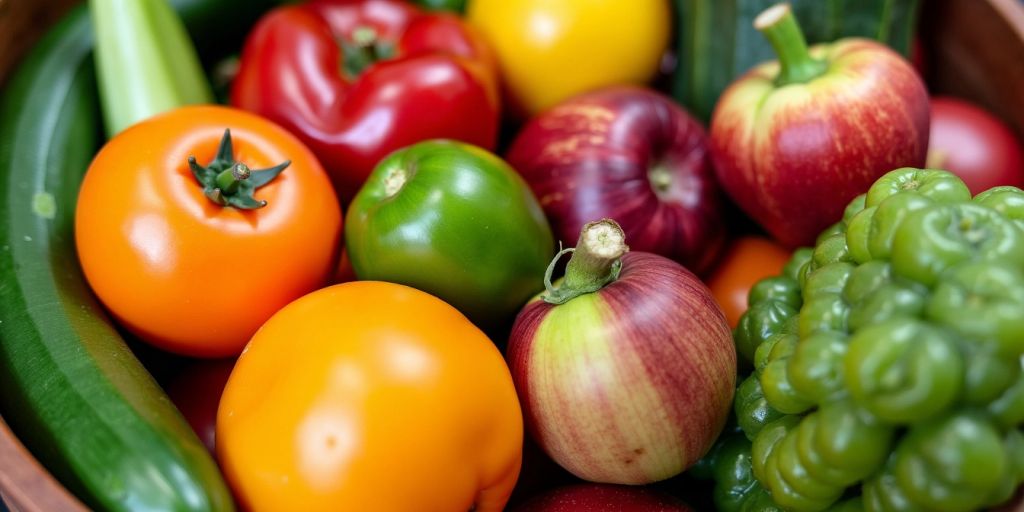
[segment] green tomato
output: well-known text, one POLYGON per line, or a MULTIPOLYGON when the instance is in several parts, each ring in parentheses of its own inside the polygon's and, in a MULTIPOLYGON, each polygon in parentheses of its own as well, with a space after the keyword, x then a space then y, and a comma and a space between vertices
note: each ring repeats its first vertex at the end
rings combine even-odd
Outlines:
POLYGON ((388 281, 407 285, 430 293, 453 305, 482 327, 493 327, 509 320, 527 300, 542 289, 545 271, 554 254, 553 235, 538 202, 522 178, 500 158, 478 147, 452 141, 425 141, 394 152, 377 166, 349 207, 345 229, 346 248, 358 279, 388 281))

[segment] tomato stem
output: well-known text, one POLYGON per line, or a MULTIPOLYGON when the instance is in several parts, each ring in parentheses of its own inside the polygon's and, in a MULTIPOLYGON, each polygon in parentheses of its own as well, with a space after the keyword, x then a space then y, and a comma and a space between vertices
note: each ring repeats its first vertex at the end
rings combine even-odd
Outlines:
POLYGON ((811 57, 804 35, 788 4, 782 3, 769 8, 761 13, 754 21, 754 27, 764 35, 775 49, 780 65, 780 71, 775 80, 776 87, 794 83, 805 83, 824 73, 827 68, 827 62, 811 57))
POLYGON ((228 169, 222 171, 217 175, 216 180, 217 187, 221 190, 223 194, 233 194, 237 192, 240 183, 248 179, 251 174, 251 170, 243 163, 237 163, 228 169))
POLYGON ((588 223, 583 227, 576 247, 559 251, 547 268, 544 279, 546 290, 543 300, 552 304, 562 304, 578 296, 597 291, 617 279, 621 270, 621 257, 628 251, 623 230, 614 220, 608 218, 588 223), (565 277, 557 288, 551 282, 552 273, 561 256, 568 253, 572 255, 567 265, 565 277))
POLYGON ((188 163, 194 177, 203 187, 203 194, 216 204, 243 209, 255 209, 264 207, 268 203, 264 200, 257 200, 253 197, 254 191, 276 178, 291 162, 286 161, 274 167, 260 170, 252 170, 245 164, 234 160, 230 130, 225 130, 216 157, 207 167, 199 166, 194 156, 189 156, 188 163))

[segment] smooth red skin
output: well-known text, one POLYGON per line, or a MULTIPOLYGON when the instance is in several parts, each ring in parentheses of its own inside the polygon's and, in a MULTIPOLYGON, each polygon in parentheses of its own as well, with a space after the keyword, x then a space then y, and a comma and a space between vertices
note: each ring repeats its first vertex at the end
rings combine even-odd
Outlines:
POLYGON ((629 87, 615 87, 575 97, 537 116, 527 124, 515 139, 507 155, 509 162, 527 181, 542 205, 557 238, 566 244, 573 244, 585 223, 604 218, 615 219, 624 230, 630 249, 660 254, 675 260, 697 273, 704 273, 715 260, 725 241, 725 228, 720 191, 711 163, 706 132, 698 122, 667 96, 645 89, 629 87), (670 190, 658 194, 647 175, 654 165, 665 165, 672 173, 670 190))
POLYGON ((498 133, 499 107, 493 57, 480 38, 452 14, 424 13, 412 6, 395 0, 334 0, 277 8, 263 17, 249 35, 244 46, 238 75, 232 86, 230 103, 273 120, 297 135, 311 148, 331 175, 340 198, 345 202, 352 198, 377 163, 391 151, 430 138, 452 138, 493 150, 498 133), (396 42, 397 57, 371 65, 352 81, 341 73, 341 49, 335 40, 350 40, 351 32, 358 26, 373 26, 384 40, 396 42))
POLYGON ((928 166, 947 170, 959 176, 965 182, 972 194, 976 195, 992 187, 1006 185, 1024 188, 1024 152, 1020 143, 1008 126, 988 112, 968 102, 950 97, 933 97, 931 103, 931 127, 928 166))
POLYGON ((205 360, 192 362, 181 370, 165 387, 168 395, 210 452, 215 453, 216 416, 221 396, 235 363, 235 359, 226 359, 222 360, 205 360))
MULTIPOLYGON (((619 278, 596 292, 609 314, 604 320, 605 328, 616 334, 611 351, 637 350, 645 368, 650 368, 650 378, 657 382, 665 403, 673 405, 664 412, 685 436, 685 452, 692 458, 684 464, 689 467, 706 453, 722 430, 730 411, 735 388, 736 353, 731 331, 719 306, 706 286, 691 272, 674 261, 655 254, 631 251, 623 256, 619 278), (670 335, 688 339, 685 343, 668 343, 666 339, 670 335), (694 338, 695 333, 704 333, 698 338, 694 338)), ((535 355, 532 349, 538 330, 548 313, 557 306, 535 299, 528 303, 517 316, 510 335, 506 356, 523 410, 526 427, 532 439, 549 454, 537 426, 539 419, 533 412, 529 366, 535 355)))
POLYGON ((691 512, 690 508, 674 497, 649 488, 602 484, 591 484, 587 483, 558 488, 536 497, 516 508, 514 512, 691 512))
POLYGON ((782 244, 791 248, 812 245, 820 231, 840 220, 845 206, 856 196, 865 192, 877 178, 898 167, 924 167, 928 144, 929 104, 926 88, 911 64, 882 44, 862 39, 846 39, 827 47, 832 62, 826 77, 844 76, 857 78, 856 87, 848 82, 818 78, 798 87, 807 87, 809 102, 784 101, 770 119, 760 119, 761 107, 746 109, 730 105, 741 97, 746 82, 775 76, 765 65, 753 69, 725 90, 714 111, 710 130, 712 155, 719 181, 738 206, 782 244))

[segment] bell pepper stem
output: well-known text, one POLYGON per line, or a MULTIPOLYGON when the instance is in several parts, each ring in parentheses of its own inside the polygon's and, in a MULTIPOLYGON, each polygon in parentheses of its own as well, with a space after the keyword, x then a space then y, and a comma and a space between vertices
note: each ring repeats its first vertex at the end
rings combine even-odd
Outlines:
POLYGON ((795 83, 805 83, 823 74, 827 68, 827 63, 812 57, 809 52, 805 38, 789 4, 783 3, 769 8, 761 13, 754 21, 754 27, 766 37, 776 52, 780 66, 780 71, 775 81, 777 87, 795 83))
POLYGON ((546 290, 542 300, 552 304, 563 304, 578 296, 597 291, 617 279, 621 269, 621 257, 628 251, 623 230, 613 219, 604 219, 584 225, 576 248, 562 249, 554 258, 547 269, 544 282, 546 290), (565 277, 557 288, 552 284, 551 277, 557 263, 563 255, 568 253, 572 254, 566 268, 565 277))

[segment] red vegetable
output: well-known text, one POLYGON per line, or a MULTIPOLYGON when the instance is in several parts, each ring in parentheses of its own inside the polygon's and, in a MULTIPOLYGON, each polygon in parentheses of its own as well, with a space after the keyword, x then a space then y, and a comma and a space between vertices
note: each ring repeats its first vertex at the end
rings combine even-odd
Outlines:
POLYGON ((263 17, 247 38, 231 94, 232 104, 258 113, 286 127, 308 144, 330 173, 341 198, 346 201, 352 197, 380 159, 398 148, 429 138, 450 138, 493 149, 498 129, 498 98, 494 60, 485 44, 454 14, 421 12, 417 7, 395 0, 321 0, 298 6, 280 6, 263 17))
POLYGON ((622 226, 633 249, 663 255, 679 262, 698 274, 705 271, 716 258, 725 238, 720 192, 711 164, 706 133, 699 123, 667 96, 642 88, 616 87, 575 97, 541 114, 526 125, 515 140, 508 154, 509 163, 521 173, 539 199, 558 239, 566 243, 574 241, 585 223, 597 218, 612 218, 622 226))
POLYGON ((215 454, 216 415, 222 393, 235 363, 235 359, 223 359, 219 360, 203 360, 191 362, 175 375, 166 387, 168 395, 210 452, 215 454))
POLYGON ((694 275, 672 260, 650 253, 626 252, 622 230, 615 222, 607 219, 586 225, 567 267, 565 280, 528 304, 517 317, 509 341, 507 357, 530 434, 551 458, 578 477, 598 483, 646 484, 680 474, 706 453, 724 425, 731 408, 735 384, 736 352, 726 320, 706 287, 694 275))
POLYGON ((587 483, 557 488, 534 498, 514 510, 518 512, 689 512, 692 510, 674 497, 650 488, 615 485, 591 484, 587 483))
POLYGON ((719 181, 739 207, 785 246, 812 245, 820 231, 840 220, 845 206, 885 173, 899 167, 920 167, 924 165, 928 142, 928 95, 923 83, 909 63, 892 50, 872 40, 849 38, 810 50, 787 4, 781 4, 763 12, 754 22, 775 48, 780 60, 757 66, 730 86, 719 99, 711 123, 712 152, 719 181))
POLYGON ((933 97, 931 103, 931 128, 927 167, 951 171, 965 182, 972 194, 977 194, 995 186, 1008 185, 1024 187, 1024 152, 1019 141, 1006 125, 990 113, 965 101, 950 97, 933 97))

